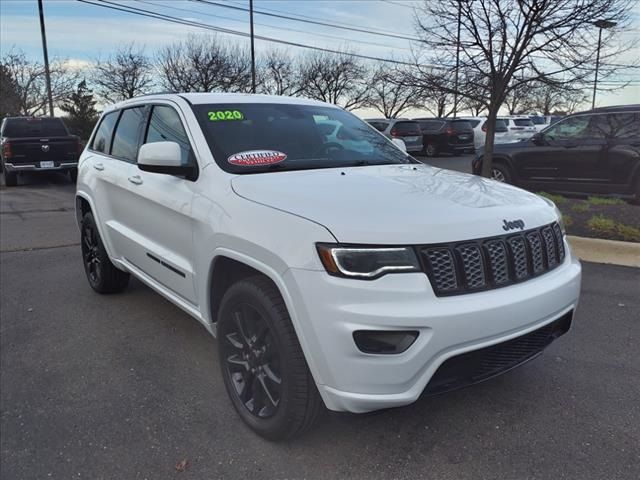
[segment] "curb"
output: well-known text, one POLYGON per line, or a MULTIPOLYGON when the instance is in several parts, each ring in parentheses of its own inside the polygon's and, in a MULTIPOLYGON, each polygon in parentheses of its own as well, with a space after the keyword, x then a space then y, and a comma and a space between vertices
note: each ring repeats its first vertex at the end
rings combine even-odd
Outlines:
POLYGON ((627 242, 571 236, 568 234, 567 239, 571 247, 572 253, 579 258, 584 261, 625 266, 640 268, 640 243, 627 242))

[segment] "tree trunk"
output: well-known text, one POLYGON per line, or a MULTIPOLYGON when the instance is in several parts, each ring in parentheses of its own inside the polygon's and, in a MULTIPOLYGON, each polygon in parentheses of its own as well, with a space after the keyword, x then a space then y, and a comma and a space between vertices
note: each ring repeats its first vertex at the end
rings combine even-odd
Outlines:
POLYGON ((488 109, 487 128, 484 149, 484 155, 482 161, 482 168, 481 175, 487 178, 491 178, 492 165, 494 145, 495 126, 498 113, 499 105, 491 104, 488 109))

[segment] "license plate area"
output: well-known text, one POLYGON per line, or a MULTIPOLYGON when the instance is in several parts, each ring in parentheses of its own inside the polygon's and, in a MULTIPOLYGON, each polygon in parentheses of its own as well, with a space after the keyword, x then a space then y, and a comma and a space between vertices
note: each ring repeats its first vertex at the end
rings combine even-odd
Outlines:
POLYGON ((55 166, 54 161, 41 161, 40 164, 40 168, 54 168, 55 166))
POLYGON ((402 140, 409 142, 413 142, 418 141, 420 137, 418 136, 407 136, 402 138, 404 139, 402 140))

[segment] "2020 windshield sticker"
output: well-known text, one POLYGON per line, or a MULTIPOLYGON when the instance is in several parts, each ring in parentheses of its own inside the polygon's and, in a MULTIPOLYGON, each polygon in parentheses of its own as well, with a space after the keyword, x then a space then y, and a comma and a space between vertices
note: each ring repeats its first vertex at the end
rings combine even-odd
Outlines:
POLYGON ((211 111, 207 112, 208 117, 210 121, 233 121, 244 120, 244 117, 243 113, 237 110, 226 110, 224 111, 211 111))
POLYGON ((287 156, 285 153, 273 150, 254 150, 250 151, 239 152, 228 157, 228 163, 240 166, 259 166, 275 164, 279 163, 285 160, 287 156))

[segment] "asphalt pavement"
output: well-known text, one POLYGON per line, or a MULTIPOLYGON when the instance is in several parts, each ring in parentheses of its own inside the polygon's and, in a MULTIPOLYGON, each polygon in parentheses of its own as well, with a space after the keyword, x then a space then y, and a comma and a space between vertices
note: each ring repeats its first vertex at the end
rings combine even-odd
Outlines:
POLYGON ((216 342, 199 323, 136 280, 123 294, 102 296, 90 290, 84 275, 73 216, 73 188, 59 175, 28 179, 30 185, 0 190, 0 477, 7 480, 46 479, 384 479, 621 479, 638 480, 640 471, 640 269, 584 263, 583 293, 572 330, 552 344, 542 356, 522 367, 488 382, 444 395, 421 398, 411 406, 364 415, 326 413, 316 430, 290 443, 270 443, 256 436, 241 423, 227 398, 219 371, 216 342))

